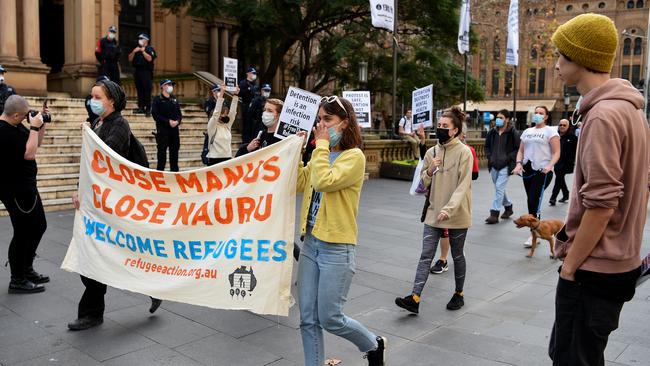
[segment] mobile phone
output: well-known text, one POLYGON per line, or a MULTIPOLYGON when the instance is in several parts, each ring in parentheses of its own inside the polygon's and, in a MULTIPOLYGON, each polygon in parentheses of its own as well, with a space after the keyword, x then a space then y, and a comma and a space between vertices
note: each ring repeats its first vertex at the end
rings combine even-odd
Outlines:
POLYGON ((263 131, 261 130, 258 132, 257 139, 260 139, 263 133, 263 131))

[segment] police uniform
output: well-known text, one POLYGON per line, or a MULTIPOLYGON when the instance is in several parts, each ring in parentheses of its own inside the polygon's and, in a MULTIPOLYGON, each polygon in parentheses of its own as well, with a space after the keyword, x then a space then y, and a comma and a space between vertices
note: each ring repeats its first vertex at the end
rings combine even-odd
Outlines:
MULTIPOLYGON (((248 143, 254 138, 253 123, 249 115, 249 111, 250 105, 253 99, 259 92, 258 87, 254 81, 249 81, 248 79, 240 80, 239 87, 239 95, 241 100, 242 106, 243 127, 242 128, 242 140, 244 143, 248 143)), ((255 69, 251 67, 247 71, 247 73, 257 73, 255 69)))
MULTIPOLYGON (((182 115, 179 102, 173 95, 166 97, 162 94, 153 98, 152 108, 151 113, 156 123, 157 161, 157 170, 164 171, 166 163, 166 157, 168 147, 169 149, 170 171, 179 171, 178 162, 178 153, 180 146, 179 126, 182 119, 182 115), (169 123, 170 119, 179 121, 179 125, 172 128, 169 123)), ((172 82, 169 80, 161 81, 161 86, 172 82)))
MULTIPOLYGON (((151 110, 151 96, 154 66, 154 62, 157 56, 153 47, 147 45, 144 51, 152 57, 152 61, 147 61, 140 51, 133 56, 132 64, 134 68, 134 79, 138 97, 138 108, 149 114, 151 110)), ((145 36, 148 40, 148 36, 141 34, 140 37, 145 36)))
MULTIPOLYGON (((12 87, 3 82, 1 83, 0 84, 0 114, 2 114, 4 110, 4 105, 6 101, 9 96, 16 94, 16 90, 12 87)), ((6 71, 2 66, 1 64, 0 66, 0 73, 5 73, 6 71)))
MULTIPOLYGON (((256 96, 255 96, 250 104, 248 111, 248 115, 250 122, 250 127, 253 138, 256 137, 259 131, 266 131, 266 127, 264 125, 262 121, 262 116, 266 102, 267 98, 261 94, 256 96)), ((271 87, 267 84, 263 84, 262 91, 271 92, 271 87)))
MULTIPOLYGON (((95 52, 96 59, 100 63, 99 70, 99 75, 105 75, 112 81, 120 85, 119 59, 121 55, 121 51, 117 39, 110 40, 108 37, 103 37, 98 42, 95 52)), ((116 34, 117 29, 113 26, 111 26, 108 31, 116 34)))

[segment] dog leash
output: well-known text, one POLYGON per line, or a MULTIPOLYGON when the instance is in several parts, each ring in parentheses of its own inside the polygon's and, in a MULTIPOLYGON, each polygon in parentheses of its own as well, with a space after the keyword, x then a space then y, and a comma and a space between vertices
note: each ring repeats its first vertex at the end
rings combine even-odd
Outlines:
POLYGON ((541 220, 541 211, 546 184, 548 177, 548 172, 545 176, 544 182, 541 188, 541 193, 538 205, 537 212, 537 219, 540 220, 541 220))

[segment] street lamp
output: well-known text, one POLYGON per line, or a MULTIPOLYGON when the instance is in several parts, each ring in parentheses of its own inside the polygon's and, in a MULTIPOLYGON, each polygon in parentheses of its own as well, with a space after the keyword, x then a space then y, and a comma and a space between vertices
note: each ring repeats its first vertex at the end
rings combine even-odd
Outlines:
POLYGON ((367 83, 368 75, 368 62, 364 61, 360 61, 362 62, 359 62, 358 76, 360 84, 364 84, 367 83))
POLYGON ((564 112, 564 118, 568 118, 568 108, 570 104, 570 94, 568 93, 566 85, 565 84, 564 102, 565 109, 564 112))

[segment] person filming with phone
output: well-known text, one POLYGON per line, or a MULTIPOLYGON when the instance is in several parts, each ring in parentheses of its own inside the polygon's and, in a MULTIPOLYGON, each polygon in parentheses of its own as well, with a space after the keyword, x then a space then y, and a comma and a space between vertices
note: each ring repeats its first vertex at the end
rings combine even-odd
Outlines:
POLYGON ((47 226, 43 205, 38 192, 36 179, 37 171, 36 155, 45 135, 45 127, 43 115, 47 115, 47 108, 44 104, 42 113, 30 109, 28 102, 22 96, 12 95, 6 100, 3 112, 0 116, 0 155, 4 159, 3 167, 5 172, 12 172, 0 180, 0 200, 4 205, 10 216, 13 228, 13 236, 10 243, 8 254, 11 276, 8 293, 36 293, 45 291, 43 283, 49 282, 49 277, 34 271, 33 263, 37 248, 47 226))

